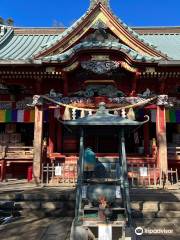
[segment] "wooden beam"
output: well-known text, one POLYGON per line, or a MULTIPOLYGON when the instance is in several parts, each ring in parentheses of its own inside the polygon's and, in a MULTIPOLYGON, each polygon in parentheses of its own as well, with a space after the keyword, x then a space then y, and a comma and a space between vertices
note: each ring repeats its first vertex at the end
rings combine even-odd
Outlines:
POLYGON ((57 120, 57 148, 58 152, 62 152, 63 138, 63 125, 59 122, 57 120))
POLYGON ((166 130, 166 111, 164 106, 157 106, 156 124, 156 130, 157 138, 158 148, 157 165, 162 171, 165 175, 167 172, 168 168, 167 151, 167 147, 166 130))
POLYGON ((0 182, 2 182, 6 180, 6 160, 4 159, 2 160, 1 161, 1 169, 0 182))
POLYGON ((34 151, 33 168, 33 179, 36 184, 40 183, 41 175, 42 157, 42 151, 43 133, 43 110, 41 106, 35 106, 35 118, 34 135, 34 151))

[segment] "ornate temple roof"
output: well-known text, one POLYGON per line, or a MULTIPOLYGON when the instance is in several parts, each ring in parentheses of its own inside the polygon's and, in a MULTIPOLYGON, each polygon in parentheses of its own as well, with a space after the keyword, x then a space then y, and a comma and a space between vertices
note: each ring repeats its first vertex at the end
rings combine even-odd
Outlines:
MULTIPOLYGON (((62 33, 63 29, 35 28, 28 28, 24 29, 18 28, 10 28, 3 37, 0 38, 0 60, 27 60, 40 51, 41 51, 43 46, 57 40, 62 33)), ((171 58, 175 60, 180 60, 180 27, 158 28, 143 28, 135 27, 134 29, 141 37, 143 40, 147 41, 156 46, 157 49, 165 53, 171 58)))
POLYGON ((131 28, 126 25, 122 20, 117 18, 110 10, 107 6, 102 3, 103 1, 97 0, 87 12, 70 27, 63 32, 59 37, 60 38, 50 42, 34 57, 36 58, 44 56, 51 55, 64 52, 74 44, 84 37, 89 30, 96 24, 100 21, 115 34, 118 39, 122 41, 126 45, 142 54, 146 56, 162 57, 167 59, 169 57, 164 54, 158 50, 153 45, 146 41, 136 32, 131 28))
POLYGON ((101 48, 108 48, 108 44, 99 41, 86 43, 79 43, 79 41, 96 22, 100 20, 104 22, 107 26, 120 40, 118 44, 112 41, 109 41, 109 48, 125 52, 133 59, 139 61, 155 61, 160 59, 180 60, 180 27, 135 27, 133 28, 128 26, 115 16, 109 9, 109 1, 92 1, 90 7, 86 13, 70 27, 65 29, 63 28, 24 28, 0 26, 0 62, 23 61, 31 62, 32 58, 42 59, 45 61, 60 61, 71 56, 75 52, 82 50, 80 49, 101 48), (112 27, 108 24, 108 18, 115 23, 112 27))
POLYGON ((111 41, 112 42, 107 41, 103 42, 99 41, 93 42, 88 41, 86 42, 80 43, 76 45, 70 49, 63 53, 51 56, 44 57, 42 60, 44 62, 49 62, 53 63, 58 62, 63 62, 67 61, 74 55, 82 50, 96 49, 107 49, 116 50, 121 52, 129 56, 132 60, 137 61, 150 62, 154 62, 160 60, 161 58, 156 57, 144 56, 138 53, 137 51, 133 50, 127 46, 120 43, 111 41))
POLYGON ((105 6, 109 8, 110 7, 110 3, 108 2, 111 0, 90 0, 90 8, 91 8, 96 4, 99 2, 100 2, 105 5, 105 6))

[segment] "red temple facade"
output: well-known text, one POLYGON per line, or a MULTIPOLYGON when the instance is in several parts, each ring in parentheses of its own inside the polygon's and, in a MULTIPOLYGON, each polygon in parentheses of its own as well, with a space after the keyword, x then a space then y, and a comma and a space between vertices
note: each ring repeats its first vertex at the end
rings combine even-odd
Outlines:
MULTIPOLYGON (((27 178, 28 172, 33 166, 33 178, 39 182, 42 175, 42 164, 54 162, 59 164, 64 163, 77 163, 79 148, 79 138, 78 133, 63 126, 62 121, 78 118, 96 112, 99 102, 105 102, 109 112, 120 115, 125 118, 143 120, 143 115, 149 115, 150 121, 141 129, 136 129, 127 136, 127 144, 128 164, 139 164, 143 166, 147 164, 153 164, 166 173, 169 168, 178 169, 180 162, 179 154, 180 132, 180 48, 180 27, 133 27, 129 27, 114 15, 109 7, 109 1, 92 1, 89 9, 81 18, 68 28, 24 28, 0 26, 0 122, 0 175, 1 181, 10 178, 27 178)), ((86 146, 91 146, 97 154, 97 157, 115 157, 117 152, 116 140, 117 136, 113 134, 110 139, 103 133, 97 136, 91 135, 86 139, 86 146)))

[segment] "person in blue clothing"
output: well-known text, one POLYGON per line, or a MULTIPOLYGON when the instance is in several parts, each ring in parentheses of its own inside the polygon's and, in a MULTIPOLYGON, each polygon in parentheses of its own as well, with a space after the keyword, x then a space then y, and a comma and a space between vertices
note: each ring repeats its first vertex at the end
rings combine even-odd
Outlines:
POLYGON ((85 179, 87 179, 92 178, 94 170, 96 166, 96 156, 92 149, 89 147, 87 147, 84 152, 84 175, 85 179))
POLYGON ((104 165, 97 159, 95 154, 91 148, 89 147, 88 146, 85 150, 84 155, 84 175, 85 179, 89 179, 93 177, 98 178, 107 178, 108 174, 107 175, 107 171, 104 165))

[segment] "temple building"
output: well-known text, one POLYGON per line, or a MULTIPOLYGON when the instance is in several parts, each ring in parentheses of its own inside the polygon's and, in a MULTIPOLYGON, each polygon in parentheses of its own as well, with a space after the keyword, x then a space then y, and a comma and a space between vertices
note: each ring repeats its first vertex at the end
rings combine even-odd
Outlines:
MULTIPOLYGON (((32 168, 33 179, 41 182, 43 164, 55 164, 66 166, 72 163, 77 164, 79 149, 79 133, 63 125, 63 121, 76 119, 88 115, 94 114, 97 110, 100 102, 105 102, 109 112, 127 118, 144 122, 144 115, 148 115, 150 120, 141 128, 135 129, 126 136, 127 156, 129 165, 145 166, 149 164, 155 166, 163 173, 167 173, 168 169, 179 169, 180 159, 180 59, 180 27, 129 27, 111 11, 109 0, 91 0, 88 11, 69 28, 32 28, 0 26, 0 177, 1 181, 8 179, 22 179, 31 178, 29 175, 32 168)), ((89 134, 84 145, 92 147, 98 157, 116 157, 118 151, 117 140, 118 136, 113 132, 110 138, 104 131, 100 134, 89 134)))

